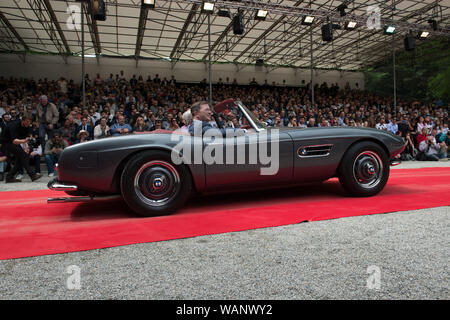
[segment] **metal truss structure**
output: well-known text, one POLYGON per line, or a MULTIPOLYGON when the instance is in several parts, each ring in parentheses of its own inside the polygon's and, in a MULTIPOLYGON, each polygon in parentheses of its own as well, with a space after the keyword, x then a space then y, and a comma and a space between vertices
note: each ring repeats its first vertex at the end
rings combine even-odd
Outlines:
POLYGON ((268 72, 280 67, 356 70, 384 59, 395 50, 403 50, 403 37, 409 32, 415 35, 424 30, 431 34, 425 41, 439 37, 450 37, 450 0, 265 0, 214 0, 215 12, 210 15, 211 38, 208 43, 208 14, 201 11, 203 0, 156 0, 156 8, 150 9, 141 6, 141 0, 106 0, 107 21, 96 21, 92 15, 93 0, 2 0, 0 7, 0 51, 19 54, 34 53, 60 54, 66 61, 68 55, 81 55, 81 29, 79 16, 83 5, 86 29, 90 36, 86 38, 86 53, 96 57, 98 62, 101 55, 135 58, 137 66, 139 59, 151 58, 171 61, 173 68, 178 61, 208 61, 211 55, 211 63, 234 63, 240 68, 262 59, 268 72), (368 28, 368 19, 375 6, 380 13, 380 27, 395 25, 397 32, 393 35, 385 35, 382 29, 368 28), (334 30, 332 42, 322 41, 321 26, 328 21, 343 28, 334 30), (234 35, 232 19, 239 11, 243 14, 244 34, 234 35), (255 20, 257 9, 265 9, 268 13, 265 20, 255 20), (306 15, 315 17, 313 25, 305 25, 301 22, 306 15), (342 26, 349 21, 357 22, 357 29, 347 30, 342 26), (231 18, 217 15, 217 9, 227 9, 231 14, 231 18), (347 6, 345 15, 341 15, 337 8, 342 2, 347 6), (439 27, 434 31, 428 20, 436 20, 439 27))

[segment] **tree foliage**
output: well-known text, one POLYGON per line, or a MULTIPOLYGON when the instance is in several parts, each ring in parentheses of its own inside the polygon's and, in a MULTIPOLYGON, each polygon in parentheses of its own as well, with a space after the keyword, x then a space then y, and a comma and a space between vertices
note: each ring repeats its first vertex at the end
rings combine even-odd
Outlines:
MULTIPOLYGON (((415 51, 402 51, 396 52, 396 92, 399 97, 418 99, 425 101, 435 101, 438 97, 449 103, 450 99, 450 45, 448 39, 436 39, 431 41, 417 42, 415 51)), ((366 90, 389 95, 393 95, 394 89, 393 57, 392 56, 365 70, 365 86, 366 90)))

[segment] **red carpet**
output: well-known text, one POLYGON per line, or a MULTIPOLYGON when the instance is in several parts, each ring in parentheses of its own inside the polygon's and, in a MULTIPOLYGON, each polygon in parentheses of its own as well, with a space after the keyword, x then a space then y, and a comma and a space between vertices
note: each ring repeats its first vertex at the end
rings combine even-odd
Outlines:
POLYGON ((121 200, 106 202, 46 204, 47 197, 64 196, 64 194, 47 190, 31 191, 0 192, 0 259, 7 259, 69 252, 190 237, 299 223, 303 221, 312 221, 352 216, 418 209, 450 205, 450 168, 426 168, 422 169, 400 169, 392 170, 388 185, 379 195, 369 198, 352 198, 343 196, 343 192, 337 180, 333 179, 321 185, 238 194, 215 196, 196 199, 175 215, 151 218, 136 218, 121 200))

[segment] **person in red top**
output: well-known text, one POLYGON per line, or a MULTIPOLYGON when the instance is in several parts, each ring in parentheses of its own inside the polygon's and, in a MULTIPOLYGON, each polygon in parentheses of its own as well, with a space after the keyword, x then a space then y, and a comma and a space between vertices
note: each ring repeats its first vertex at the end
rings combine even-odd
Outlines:
POLYGON ((419 146, 422 141, 426 140, 428 129, 425 127, 423 127, 421 131, 417 136, 417 149, 419 149, 419 146))

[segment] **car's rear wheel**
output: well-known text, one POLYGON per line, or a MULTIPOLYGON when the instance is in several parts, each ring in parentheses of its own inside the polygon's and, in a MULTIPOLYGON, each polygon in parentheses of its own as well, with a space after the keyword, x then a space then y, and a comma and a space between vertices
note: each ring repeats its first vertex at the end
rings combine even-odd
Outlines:
POLYGON ((169 153, 155 150, 139 153, 129 160, 122 173, 121 180, 121 191, 123 198, 130 208, 138 214, 142 216, 151 216, 164 215, 172 213, 185 203, 190 194, 192 186, 192 180, 189 172, 185 165, 174 165, 171 160, 169 153))
POLYGON ((373 196, 380 192, 385 186, 389 177, 389 160, 387 154, 380 145, 370 141, 363 141, 355 144, 347 151, 342 160, 339 169, 339 180, 341 184, 351 196, 373 196))

